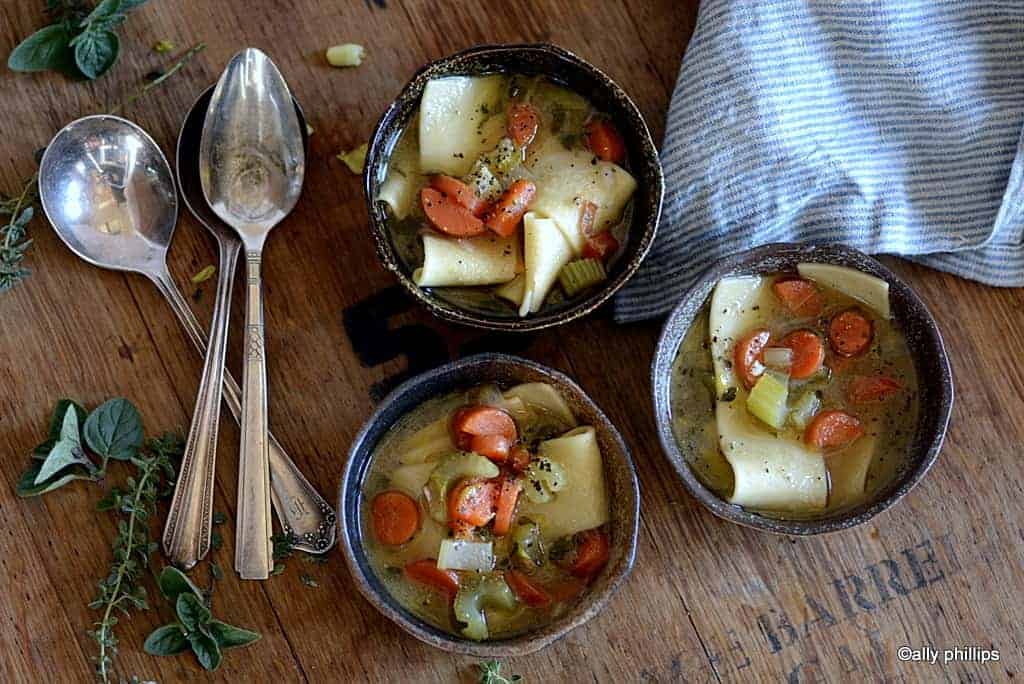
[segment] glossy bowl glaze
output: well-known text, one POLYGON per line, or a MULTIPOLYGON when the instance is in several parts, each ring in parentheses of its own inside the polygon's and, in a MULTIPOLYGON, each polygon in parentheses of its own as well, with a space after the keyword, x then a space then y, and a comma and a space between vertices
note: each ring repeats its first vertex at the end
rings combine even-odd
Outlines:
POLYGON ((433 313, 446 320, 486 329, 509 331, 533 331, 568 322, 593 311, 615 293, 634 273, 649 250, 655 235, 661 212, 664 184, 658 153, 642 115, 627 94, 602 71, 570 52, 547 43, 517 45, 491 45, 475 47, 431 63, 417 72, 382 116, 369 143, 364 175, 364 186, 373 237, 379 258, 410 293, 433 313), (552 80, 586 96, 598 109, 610 115, 625 139, 628 155, 628 165, 638 184, 633 200, 633 215, 624 252, 612 266, 605 286, 591 294, 523 318, 489 315, 460 307, 415 284, 411 273, 398 254, 387 226, 384 204, 376 200, 392 150, 418 110, 424 87, 430 79, 453 75, 482 75, 496 72, 545 75, 552 80))
POLYGON ((578 385, 561 373, 525 359, 501 354, 481 354, 450 363, 406 381, 383 400, 354 441, 342 478, 338 504, 341 544, 346 561, 360 592, 381 612, 409 633, 428 644, 447 651, 497 659, 525 655, 545 647, 598 614, 631 570, 635 560, 639 519, 639 487, 634 465, 629 451, 616 428, 578 385), (409 612, 394 600, 374 573, 364 547, 360 513, 363 495, 363 486, 376 445, 397 421, 428 400, 458 390, 463 390, 485 382, 497 382, 501 387, 526 382, 545 382, 554 386, 565 398, 581 423, 594 426, 603 457, 611 510, 611 554, 607 566, 573 608, 560 618, 523 635, 501 640, 475 642, 445 632, 409 612))
POLYGON ((661 445, 687 490, 714 514, 727 520, 757 529, 781 534, 808 535, 837 531, 863 523, 896 503, 922 479, 936 459, 944 439, 953 403, 953 382, 950 366, 939 329, 927 307, 907 283, 878 261, 857 250, 837 244, 769 244, 725 258, 709 269, 685 295, 664 325, 652 366, 652 381, 655 416, 661 445), (850 510, 809 520, 785 520, 764 516, 726 502, 701 482, 691 470, 673 434, 671 403, 672 369, 678 350, 695 318, 709 299, 717 283, 724 277, 775 273, 794 270, 799 262, 827 263, 850 267, 877 276, 889 283, 893 321, 905 337, 912 355, 918 379, 920 409, 916 431, 905 466, 894 481, 871 499, 850 510))

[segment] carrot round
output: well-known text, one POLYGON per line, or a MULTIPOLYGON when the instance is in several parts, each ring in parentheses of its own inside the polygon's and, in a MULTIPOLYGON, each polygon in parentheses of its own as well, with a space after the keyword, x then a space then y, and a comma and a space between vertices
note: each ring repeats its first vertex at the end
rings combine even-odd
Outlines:
POLYGON ((472 188, 460 180, 446 175, 441 174, 431 177, 430 184, 432 188, 442 193, 450 200, 465 208, 476 217, 481 217, 488 207, 488 203, 478 197, 472 188))
POLYGON ((495 204, 489 209, 484 218, 484 224, 493 232, 503 237, 507 237, 513 234, 526 212, 536 193, 536 186, 531 182, 520 178, 512 184, 495 204))
POLYGON ((853 403, 866 403, 883 401, 901 391, 903 386, 899 381, 887 376, 863 376, 854 378, 850 383, 847 392, 848 399, 853 403))
POLYGON ((611 122, 604 119, 595 119, 587 124, 585 134, 587 146, 598 158, 604 161, 620 164, 625 161, 626 153, 625 144, 617 129, 611 122))
POLYGON ((823 300, 816 286, 810 281, 801 278, 787 277, 775 281, 772 286, 773 292, 791 314, 803 317, 810 317, 819 315, 823 307, 823 300))
POLYGON ((473 435, 469 444, 469 450, 486 457, 496 462, 504 462, 508 458, 510 450, 510 441, 506 436, 498 434, 491 435, 473 435))
POLYGON ((734 367, 744 385, 748 389, 752 388, 760 375, 764 372, 763 359, 763 352, 771 337, 769 329, 760 328, 752 331, 743 337, 737 342, 734 352, 734 367))
POLYGON ((614 255, 619 250, 619 241, 608 231, 589 237, 586 241, 582 251, 583 258, 592 258, 604 261, 614 255))
POLYGON ((496 536, 503 536, 508 533, 511 526, 519 496, 522 490, 522 484, 517 478, 504 478, 501 483, 499 491, 497 504, 493 527, 493 531, 496 536))
POLYGON ((371 515, 374 533, 379 542, 393 547, 410 541, 419 528, 420 516, 419 507, 416 501, 406 494, 396 491, 386 491, 375 496, 371 504, 371 515))
POLYGON ((475 527, 480 527, 487 524, 494 517, 497 494, 497 486, 494 482, 475 479, 468 479, 459 483, 453 490, 449 498, 448 516, 450 522, 464 522, 475 527))
POLYGON ((404 569, 404 574, 408 579, 425 585, 446 594, 451 600, 458 593, 460 583, 458 574, 453 570, 443 570, 437 567, 436 559, 423 559, 407 564, 404 569))
POLYGON ((505 572, 505 578, 506 582, 520 601, 531 607, 541 607, 549 605, 552 599, 544 589, 536 585, 523 573, 517 570, 511 569, 505 572))
POLYGON ((581 533, 576 552, 575 558, 569 570, 572 575, 582 578, 590 578, 597 574, 605 565, 609 558, 609 542, 606 534, 598 530, 588 530, 581 533))
POLYGON ((510 106, 508 112, 508 123, 507 130, 508 134, 518 147, 526 147, 533 141, 539 128, 540 118, 538 111, 532 105, 525 103, 515 103, 510 106))
POLYGON ((805 433, 805 442, 812 446, 824 449, 844 446, 856 440, 864 434, 864 428, 860 420, 848 413, 838 410, 828 410, 818 413, 807 427, 805 433))
POLYGON ((835 315, 831 320, 828 327, 828 334, 830 346, 838 354, 847 358, 858 356, 865 352, 871 344, 874 334, 872 321, 858 308, 849 308, 835 315))
POLYGON ((489 406, 481 405, 474 405, 461 408, 452 416, 451 429, 456 445, 462 450, 472 450, 473 436, 498 435, 505 437, 511 445, 517 439, 517 431, 515 423, 511 416, 504 410, 489 406))
POLYGON ((818 335, 808 330, 796 330, 785 336, 779 343, 781 347, 789 348, 792 352, 792 362, 790 368, 790 378, 805 379, 817 373, 822 367, 825 356, 824 345, 818 335))
POLYGON ((454 237, 471 237, 483 234, 486 230, 482 221, 465 208, 437 190, 430 187, 426 187, 421 190, 421 201, 424 212, 431 223, 438 231, 454 237))

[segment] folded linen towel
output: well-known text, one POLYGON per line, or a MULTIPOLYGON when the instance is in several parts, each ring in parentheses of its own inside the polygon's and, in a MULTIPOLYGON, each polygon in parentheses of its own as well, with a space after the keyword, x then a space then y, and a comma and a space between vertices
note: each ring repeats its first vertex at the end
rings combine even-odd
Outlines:
POLYGON ((704 0, 671 102, 661 156, 666 176, 666 198, 659 234, 645 263, 615 299, 615 317, 621 321, 639 320, 668 312, 700 274, 718 258, 763 243, 779 241, 839 241, 867 252, 900 254, 939 269, 995 286, 1024 286, 1024 3, 1016 0, 704 0))

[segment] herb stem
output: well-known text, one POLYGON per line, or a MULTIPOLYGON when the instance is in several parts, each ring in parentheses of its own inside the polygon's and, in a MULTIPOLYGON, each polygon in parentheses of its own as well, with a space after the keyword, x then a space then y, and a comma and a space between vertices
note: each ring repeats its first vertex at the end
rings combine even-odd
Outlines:
POLYGON ((120 103, 110 110, 110 114, 117 114, 121 112, 147 93, 161 84, 175 73, 185 66, 194 56, 206 48, 206 44, 201 42, 195 45, 185 52, 179 60, 170 67, 161 75, 143 86, 135 92, 131 94, 120 103))
POLYGON ((103 682, 109 682, 108 665, 111 661, 107 657, 106 648, 108 639, 103 638, 103 630, 110 630, 110 621, 113 610, 122 600, 121 588, 130 559, 137 546, 134 534, 135 523, 138 518, 138 507, 144 491, 146 482, 157 469, 155 463, 147 462, 134 493, 126 537, 127 544, 123 558, 119 564, 112 594, 113 598, 107 605, 100 624, 98 672, 103 682))

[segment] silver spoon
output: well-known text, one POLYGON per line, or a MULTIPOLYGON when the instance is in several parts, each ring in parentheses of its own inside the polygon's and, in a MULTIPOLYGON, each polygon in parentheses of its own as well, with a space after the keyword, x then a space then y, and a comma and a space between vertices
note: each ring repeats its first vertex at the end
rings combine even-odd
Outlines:
POLYGON ((205 199, 216 214, 237 232, 245 248, 247 265, 246 322, 244 348, 240 458, 235 557, 235 569, 243 579, 266 579, 272 569, 266 360, 261 271, 262 251, 269 231, 292 211, 301 192, 305 162, 300 125, 288 86, 273 62, 260 50, 248 47, 230 60, 214 91, 205 119, 200 146, 200 178, 205 199))
MULTIPOLYGON (((102 115, 76 120, 57 133, 41 161, 39 183, 42 206, 59 237, 84 261, 103 268, 140 273, 153 281, 164 295, 199 352, 205 355, 206 335, 167 270, 166 258, 177 216, 177 202, 169 165, 153 140, 136 125, 118 117, 102 115)), ((297 535, 296 547, 320 554, 334 545, 336 516, 275 441, 271 441, 271 470, 275 507, 285 533, 297 535)), ((239 388, 230 375, 224 375, 226 401, 237 417, 240 411, 239 388)), ((201 130, 202 112, 197 125, 201 130)))
MULTIPOLYGON (((313 553, 323 553, 332 548, 336 540, 336 514, 290 459, 276 439, 269 434, 269 449, 271 501, 285 534, 294 537, 294 548, 313 553)), ((176 169, 179 188, 185 204, 193 214, 210 232, 217 242, 219 252, 231 258, 229 270, 220 271, 219 277, 227 280, 227 301, 229 301, 236 261, 242 244, 234 232, 213 213, 203 196, 199 178, 199 147, 205 116, 215 87, 211 86, 197 98, 183 123, 178 139, 176 157, 176 169)), ((237 421, 241 414, 241 391, 230 374, 225 374, 224 395, 229 408, 237 421)), ((295 102, 296 112, 299 118, 304 150, 309 148, 305 118, 297 102, 295 102)), ((219 281, 218 292, 222 289, 219 281)))

